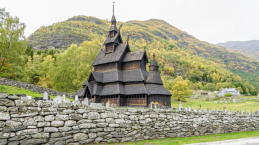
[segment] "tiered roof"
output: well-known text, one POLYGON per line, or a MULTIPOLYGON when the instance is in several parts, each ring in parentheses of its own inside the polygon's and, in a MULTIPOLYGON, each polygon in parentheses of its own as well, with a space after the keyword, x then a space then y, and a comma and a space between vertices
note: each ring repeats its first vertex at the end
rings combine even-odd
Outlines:
MULTIPOLYGON (((163 83, 158 70, 159 66, 154 55, 154 58, 150 64, 150 67, 154 67, 157 69, 150 69, 149 74, 142 68, 131 70, 121 70, 117 69, 103 72, 98 72, 92 71, 89 76, 87 80, 82 84, 83 88, 73 95, 83 96, 88 88, 91 95, 105 96, 108 95, 119 95, 117 94, 126 95, 144 94, 151 95, 166 95, 171 96, 170 92, 169 92, 163 87, 163 83), (92 83, 93 79, 95 83, 92 83)), ((112 43, 116 44, 112 52, 106 52, 106 50, 102 49, 97 56, 92 64, 94 66, 104 65, 117 62, 121 62, 121 66, 122 65, 127 62, 140 61, 146 64, 148 59, 145 50, 133 52, 131 52, 129 46, 127 42, 123 43, 121 38, 120 29, 118 30, 116 26, 116 19, 113 13, 111 22, 111 26, 109 30, 109 34, 106 39, 104 43, 105 45, 109 45, 112 43), (116 35, 109 35, 114 34, 116 35)))

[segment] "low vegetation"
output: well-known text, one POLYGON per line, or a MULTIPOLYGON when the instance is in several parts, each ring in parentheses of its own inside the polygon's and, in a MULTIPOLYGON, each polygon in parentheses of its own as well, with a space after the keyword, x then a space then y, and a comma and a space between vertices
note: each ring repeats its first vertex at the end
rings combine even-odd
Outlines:
MULTIPOLYGON (((0 85, 0 92, 7 92, 8 96, 10 94, 16 95, 14 94, 27 94, 27 96, 32 96, 32 98, 39 97, 43 97, 43 94, 37 93, 26 89, 15 87, 3 85, 0 85)), ((49 95, 51 99, 53 99, 57 96, 50 95, 49 95)), ((66 98, 72 101, 75 99, 70 98, 66 98)))
POLYGON ((164 139, 154 140, 136 141, 137 142, 124 143, 122 144, 129 145, 181 145, 195 143, 202 143, 209 142, 220 141, 236 139, 247 138, 258 137, 259 131, 252 131, 248 132, 240 132, 234 133, 220 134, 212 135, 198 136, 186 137, 178 138, 180 137, 164 139))
MULTIPOLYGON (((208 110, 206 109, 213 110, 223 110, 223 107, 226 107, 227 111, 245 111, 249 113, 254 112, 259 110, 259 99, 256 98, 256 96, 253 96, 249 97, 245 97, 247 100, 248 98, 250 99, 243 102, 237 103, 216 103, 214 102, 219 100, 215 99, 211 101, 202 100, 204 101, 198 100, 192 100, 188 99, 184 102, 181 102, 183 108, 188 108, 197 109, 208 110)), ((171 104, 173 108, 179 108, 179 106, 180 102, 176 101, 172 100, 174 101, 171 101, 171 104)))

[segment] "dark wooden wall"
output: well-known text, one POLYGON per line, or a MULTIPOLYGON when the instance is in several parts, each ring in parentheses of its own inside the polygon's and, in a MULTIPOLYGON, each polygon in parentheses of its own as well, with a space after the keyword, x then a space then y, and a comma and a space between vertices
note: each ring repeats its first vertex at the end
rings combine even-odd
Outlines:
POLYGON ((170 97, 171 96, 156 95, 151 95, 149 96, 148 97, 148 106, 152 105, 151 104, 151 102, 157 103, 156 102, 160 105, 158 106, 171 106, 170 97))
POLYGON ((130 70, 139 69, 140 67, 140 61, 133 61, 129 62, 126 62, 122 63, 122 70, 130 70))
POLYGON ((114 44, 115 43, 109 43, 111 44, 107 44, 105 50, 106 48, 106 53, 110 53, 113 52, 114 44))
POLYGON ((158 67, 154 66, 150 66, 149 69, 149 71, 158 71, 158 67))
POLYGON ((140 65, 140 67, 141 69, 146 71, 146 63, 145 59, 142 59, 140 65))
POLYGON ((113 63, 105 64, 94 66, 94 71, 99 72, 101 72, 113 70, 117 69, 117 67, 116 62, 113 63))

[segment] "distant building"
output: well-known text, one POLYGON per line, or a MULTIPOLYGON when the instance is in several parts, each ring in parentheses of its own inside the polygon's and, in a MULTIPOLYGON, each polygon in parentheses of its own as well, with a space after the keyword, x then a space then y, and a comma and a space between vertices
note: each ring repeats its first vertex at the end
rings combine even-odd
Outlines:
POLYGON ((224 88, 226 89, 221 89, 217 95, 219 96, 223 96, 228 93, 230 93, 234 96, 239 96, 240 95, 240 91, 238 89, 234 88, 224 88))
POLYGON ((72 96, 78 96, 80 101, 86 98, 95 103, 107 103, 108 101, 117 105, 118 106, 151 106, 151 104, 157 104, 160 106, 166 106, 171 107, 171 93, 163 87, 163 83, 159 73, 159 66, 156 60, 154 55, 153 59, 149 66, 149 74, 146 70, 146 65, 148 61, 147 55, 145 50, 139 51, 131 52, 130 47, 128 43, 129 35, 127 39, 123 44, 120 32, 121 27, 117 30, 115 17, 113 14, 111 21, 111 25, 104 43, 105 47, 106 48, 102 48, 92 64, 95 70, 91 72, 87 80, 81 85, 84 87, 77 92, 72 96))

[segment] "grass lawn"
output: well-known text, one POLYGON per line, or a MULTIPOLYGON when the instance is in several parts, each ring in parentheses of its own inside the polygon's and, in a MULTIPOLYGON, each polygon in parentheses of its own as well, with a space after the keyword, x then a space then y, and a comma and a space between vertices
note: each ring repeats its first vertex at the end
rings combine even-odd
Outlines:
MULTIPOLYGON (((127 145, 179 145, 195 143, 208 142, 218 141, 227 140, 238 139, 245 138, 258 137, 259 135, 259 131, 251 131, 249 132, 241 132, 224 134, 208 135, 204 136, 200 136, 196 137, 197 136, 189 137, 177 138, 173 138, 154 140, 148 140, 136 142, 122 143, 124 144, 127 145)), ((121 143, 119 143, 119 144, 123 144, 121 143)))
MULTIPOLYGON (((27 96, 32 96, 32 98, 39 97, 43 97, 43 94, 37 93, 26 89, 15 87, 3 85, 0 85, 0 92, 7 92, 7 94, 27 94, 27 96)), ((57 96, 50 95, 49 95, 51 99, 53 99, 57 96)), ((68 99, 72 101, 75 99, 69 98, 68 99)))
MULTIPOLYGON (((208 108, 212 108, 212 110, 218 109, 219 110, 224 108, 222 107, 226 107, 227 111, 240 111, 240 110, 244 111, 246 110, 249 114, 251 111, 252 110, 254 112, 259 110, 259 100, 255 99, 249 100, 250 101, 245 101, 245 103, 228 103, 224 104, 214 103, 214 101, 209 101, 191 100, 187 99, 187 101, 185 102, 181 102, 183 108, 190 107, 194 109, 198 109, 200 106, 201 104, 201 107, 203 110, 208 108)), ((172 107, 177 107, 178 109, 180 102, 172 100, 174 101, 171 102, 172 107)), ((254 98, 256 97, 251 97, 254 98)))

